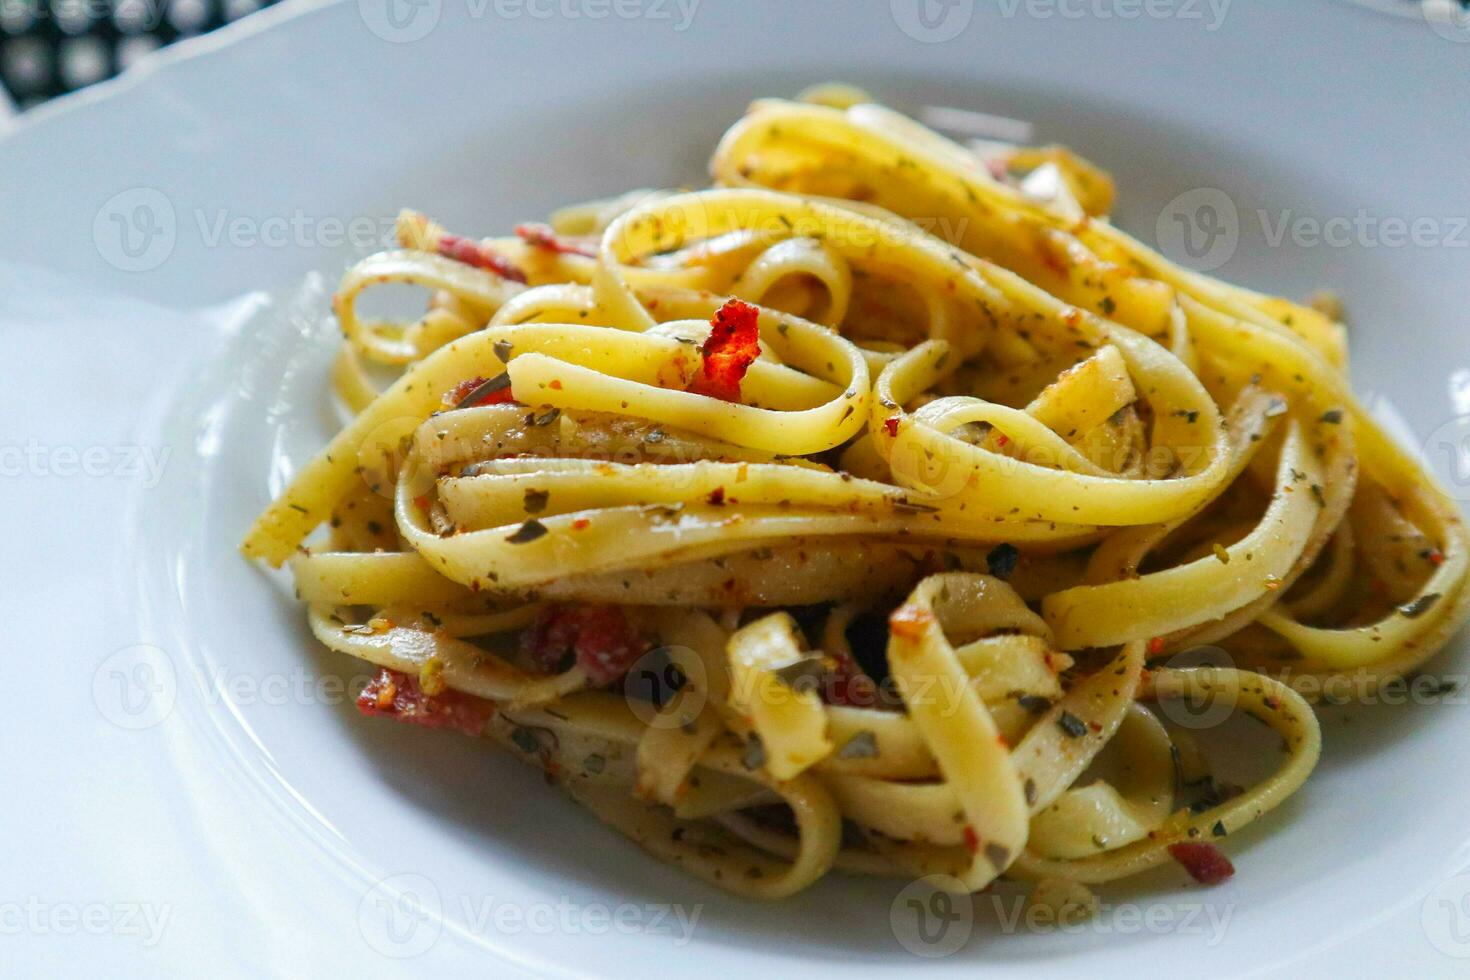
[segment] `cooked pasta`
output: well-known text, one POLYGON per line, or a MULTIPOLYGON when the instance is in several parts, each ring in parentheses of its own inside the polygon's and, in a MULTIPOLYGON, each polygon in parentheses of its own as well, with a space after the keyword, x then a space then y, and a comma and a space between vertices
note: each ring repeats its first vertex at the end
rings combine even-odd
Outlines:
POLYGON ((1112 181, 1062 148, 964 148, 845 88, 824 88, 799 101, 758 101, 719 143, 706 191, 643 191, 566 210, 504 238, 466 239, 411 211, 399 217, 400 249, 369 257, 346 274, 333 305, 345 338, 330 384, 353 417, 248 531, 243 553, 290 569, 316 639, 379 670, 358 701, 363 712, 494 737, 648 851, 741 896, 780 899, 835 870, 910 877, 941 873, 956 891, 978 891, 999 877, 1095 886, 1174 860, 1203 883, 1232 873, 1220 844, 1301 787, 1320 754, 1313 700, 1328 683, 1363 698, 1426 661, 1466 617, 1467 536, 1458 512, 1422 467, 1375 423, 1349 391, 1345 329, 1321 309, 1251 292, 1181 268, 1110 224, 1112 181), (1252 717, 1280 738, 1252 786, 1233 786, 1211 765, 1232 728, 1180 725, 1174 703, 1252 717), (368 316, 360 301, 385 282, 426 289, 428 311, 411 322, 368 316), (1186 667, 1174 656, 1207 645, 1213 662, 1186 667))

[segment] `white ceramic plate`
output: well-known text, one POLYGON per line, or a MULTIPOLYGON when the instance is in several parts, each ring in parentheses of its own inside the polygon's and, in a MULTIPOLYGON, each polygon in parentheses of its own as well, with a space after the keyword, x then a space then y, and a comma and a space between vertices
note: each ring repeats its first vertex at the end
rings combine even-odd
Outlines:
MULTIPOLYGON (((1470 497, 1459 440, 1470 397, 1467 156, 1470 32, 1321 0, 1274 4, 1197 0, 803 2, 364 0, 272 10, 85 95, 30 114, 0 141, 0 336, 7 359, 0 409, 8 700, 2 727, 11 800, 0 808, 0 959, 8 972, 251 975, 564 973, 577 975, 878 973, 897 969, 984 976, 1382 972, 1453 975, 1470 957, 1470 790, 1458 771, 1468 725, 1464 697, 1327 714, 1325 762, 1295 801, 1234 841, 1237 878, 1207 892, 1166 873, 1107 897, 1118 905, 1075 934, 1004 927, 983 898, 973 927, 954 925, 930 958, 906 950, 898 884, 835 878, 781 906, 739 902, 650 861, 516 763, 471 740, 358 720, 334 680, 356 668, 313 647, 281 581, 241 562, 234 546, 250 519, 337 422, 321 392, 333 338, 324 300, 334 278, 409 204, 460 228, 492 230, 590 195, 697 180, 712 142, 749 99, 833 77, 859 82, 900 108, 946 104, 1034 120, 1040 141, 1066 141, 1116 173, 1122 192, 1119 222, 1149 241, 1238 282, 1288 295, 1338 288, 1352 313, 1356 382, 1463 497, 1470 497)), ((1466 671, 1463 642, 1432 665, 1439 677, 1466 671)))

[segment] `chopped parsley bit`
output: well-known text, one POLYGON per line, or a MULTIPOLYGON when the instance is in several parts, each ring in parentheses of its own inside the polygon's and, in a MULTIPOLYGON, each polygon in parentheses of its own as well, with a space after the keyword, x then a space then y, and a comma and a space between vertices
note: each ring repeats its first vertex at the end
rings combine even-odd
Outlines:
POLYGON ((1033 806, 1037 798, 1037 788, 1034 779, 1028 778, 1025 782, 1023 788, 1026 803, 1033 806))
POLYGON ((1222 821, 1217 820, 1211 829, 1212 836, 1222 837, 1227 835, 1227 831, 1222 821))
POLYGON ((758 734, 752 732, 747 739, 742 759, 743 766, 748 770, 754 770, 760 768, 766 764, 767 757, 765 748, 762 740, 758 734))
POLYGON ((1326 424, 1339 424, 1343 421, 1344 413, 1342 409, 1333 409, 1326 412, 1321 416, 1320 421, 1326 424))
POLYGON ((604 771, 606 763, 605 757, 599 754, 593 754, 586 757, 584 761, 584 770, 591 774, 599 774, 604 771))
POLYGON ((559 408, 553 407, 546 412, 540 415, 533 414, 530 419, 530 424, 537 426, 545 426, 555 421, 560 416, 561 412, 559 408))
POLYGON ((523 503, 524 510, 528 513, 538 513, 544 510, 549 500, 549 491, 542 489, 529 488, 524 492, 523 503))
POLYGON ((307 508, 298 504, 292 503, 287 506, 303 514, 309 513, 307 508))
POLYGON ((816 687, 819 680, 827 671, 821 656, 812 655, 771 670, 771 673, 787 687, 798 693, 812 692, 816 687))
POLYGON ((540 744, 535 734, 529 729, 522 727, 516 727, 511 734, 511 741, 524 752, 529 753, 537 752, 540 748, 540 744))
POLYGON ((548 529, 539 521, 533 518, 526 521, 514 532, 504 540, 514 544, 524 544, 538 539, 548 533, 548 529))
POLYGON ((841 759, 865 759, 876 758, 880 755, 875 734, 869 730, 862 730, 857 733, 842 746, 836 756, 841 759))
POLYGON ((1058 726, 1070 737, 1077 738, 1084 736, 1087 731, 1087 725, 1069 711, 1063 711, 1057 722, 1058 726))
POLYGON ((997 871, 1002 870, 1009 864, 1010 855, 1009 850, 1004 846, 994 843, 990 843, 985 846, 985 855, 997 871))
POLYGON ((988 572, 995 577, 1006 581, 1015 570, 1019 559, 1019 551, 1014 545, 1007 543, 1002 543, 991 550, 986 557, 988 572))
POLYGON ((1116 310, 1116 302, 1109 296, 1103 296, 1099 304, 1100 308, 1105 316, 1111 316, 1116 310))
POLYGON ((1426 593, 1426 594, 1398 607, 1398 612, 1406 618, 1412 619, 1417 618, 1429 610, 1441 597, 1441 593, 1426 593))
POLYGON ((510 341, 502 339, 494 342, 492 346, 494 352, 497 358, 503 363, 508 363, 510 359, 510 355, 513 349, 513 346, 510 341))
POLYGON ((1018 704, 1027 711, 1033 714, 1040 714, 1050 709, 1052 702, 1048 699, 1040 696, 1029 694, 1021 694, 1017 699, 1018 704))

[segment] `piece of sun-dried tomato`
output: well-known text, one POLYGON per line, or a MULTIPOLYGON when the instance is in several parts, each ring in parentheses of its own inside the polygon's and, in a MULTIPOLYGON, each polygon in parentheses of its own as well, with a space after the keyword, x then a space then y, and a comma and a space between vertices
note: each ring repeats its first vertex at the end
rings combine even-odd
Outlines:
POLYGON ((862 669, 850 654, 840 652, 828 655, 834 662, 832 669, 822 688, 823 699, 829 704, 862 707, 875 707, 878 702, 877 684, 862 669))
POLYGON ((355 703, 363 715, 389 717, 408 723, 436 729, 451 729, 472 735, 481 735, 495 710, 491 701, 447 689, 436 695, 425 694, 417 678, 404 673, 384 668, 365 687, 355 703))
POLYGON ((562 254, 571 254, 592 258, 596 257, 596 248, 590 244, 573 240, 557 235, 549 225, 542 223, 523 223, 515 226, 514 231, 516 235, 534 247, 545 249, 562 254))
POLYGON ((1216 846, 1207 842, 1183 841, 1170 845, 1167 849, 1169 854, 1198 882, 1204 884, 1216 884, 1233 876, 1235 872, 1232 862, 1216 846))
POLYGON ((687 387, 689 391, 736 403, 741 398, 740 387, 746 372, 759 355, 758 308, 736 299, 731 299, 722 306, 711 320, 711 332, 702 346, 703 361, 700 371, 687 387))
POLYGON ((631 626, 621 609, 614 605, 554 605, 543 611, 535 623, 522 632, 520 639, 522 649, 542 669, 549 673, 563 671, 573 664, 582 668, 595 684, 604 685, 621 677, 637 659, 651 647, 648 641, 631 626))
POLYGON ((520 283, 527 283, 527 276, 507 259, 487 247, 479 241, 452 234, 443 234, 436 244, 436 250, 440 255, 465 264, 490 271, 508 280, 520 283))

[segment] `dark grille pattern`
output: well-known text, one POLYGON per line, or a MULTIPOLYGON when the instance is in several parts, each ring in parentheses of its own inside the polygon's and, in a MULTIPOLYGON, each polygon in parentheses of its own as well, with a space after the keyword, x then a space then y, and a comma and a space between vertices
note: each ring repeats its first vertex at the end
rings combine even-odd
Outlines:
POLYGON ((118 74, 140 56, 180 39, 207 32, 271 4, 278 0, 0 0, 0 80, 21 109, 118 74))

